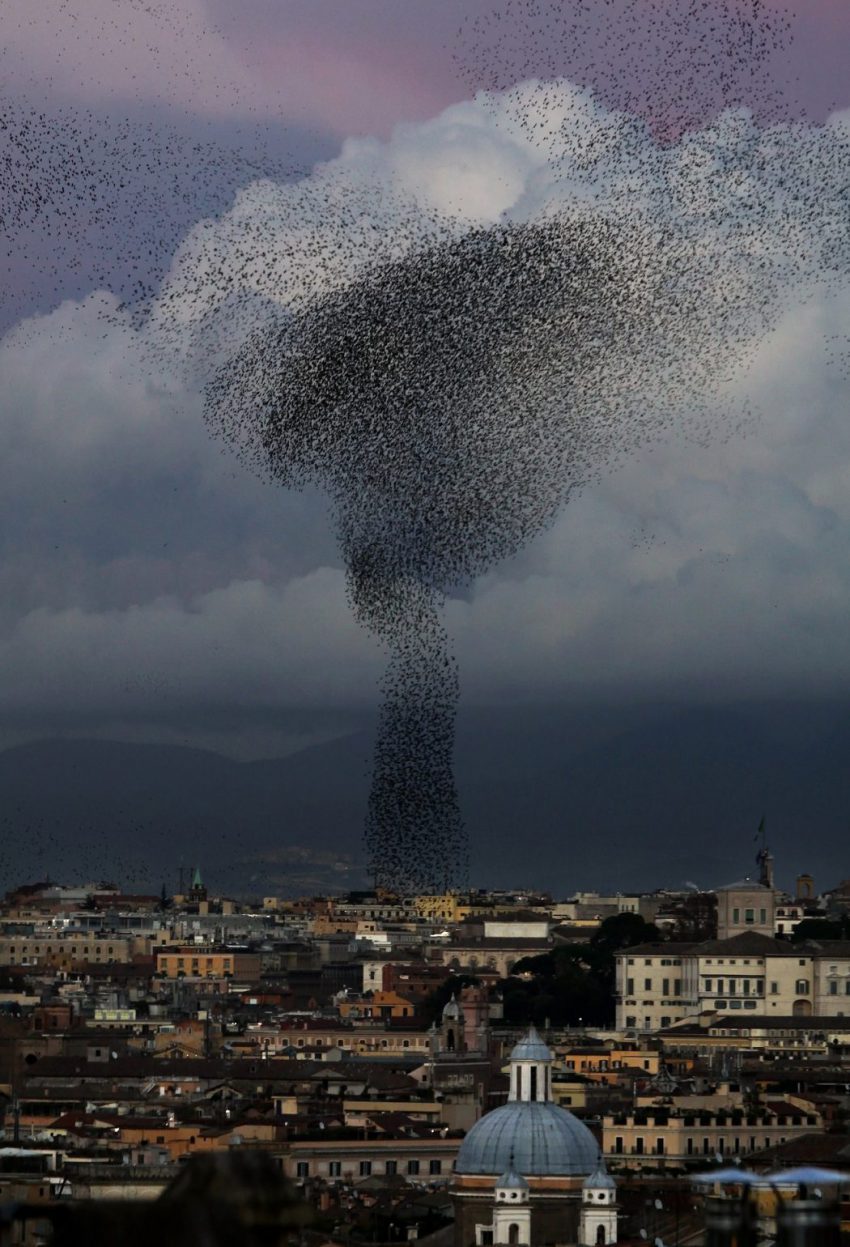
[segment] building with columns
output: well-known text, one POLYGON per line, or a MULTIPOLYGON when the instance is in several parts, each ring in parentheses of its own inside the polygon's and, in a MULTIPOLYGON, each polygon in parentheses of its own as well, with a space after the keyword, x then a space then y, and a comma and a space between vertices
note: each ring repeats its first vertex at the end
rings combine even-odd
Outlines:
POLYGON ((600 1149, 596 1138, 580 1120, 552 1101, 552 1053, 532 1026, 525 1038, 513 1048, 510 1059, 510 1089, 508 1102, 488 1112, 469 1130, 458 1152, 451 1188, 455 1209, 455 1247, 481 1247, 503 1243, 542 1247, 546 1244, 577 1244, 579 1239, 584 1183, 600 1166, 600 1149))

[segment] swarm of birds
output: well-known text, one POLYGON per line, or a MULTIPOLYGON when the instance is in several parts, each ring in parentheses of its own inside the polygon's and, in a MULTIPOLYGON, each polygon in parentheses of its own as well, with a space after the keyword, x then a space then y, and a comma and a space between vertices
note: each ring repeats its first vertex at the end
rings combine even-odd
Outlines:
MULTIPOLYGON (((448 594, 521 549, 556 517, 576 490, 674 425, 702 438, 747 418, 746 407, 724 388, 778 321, 786 290, 835 285, 850 273, 850 139, 845 128, 779 125, 793 110, 774 73, 789 23, 757 0, 505 0, 488 16, 463 24, 454 53, 485 108, 533 149, 537 170, 520 202, 489 228, 379 183, 348 184, 323 169, 274 197, 281 170, 265 167, 262 191, 244 190, 231 211, 199 227, 162 284, 130 286, 114 323, 143 336, 158 367, 170 352, 203 388, 208 425, 259 471, 287 489, 318 484, 330 498, 354 613, 385 645, 388 657, 366 820, 366 843, 374 879, 388 888, 423 891, 464 885, 469 857, 451 761, 460 678, 441 612, 448 594)), ((6 134, 4 196, 10 194, 12 168, 25 170, 11 200, 14 217, 33 229, 46 202, 55 204, 55 165, 70 159, 69 239, 88 213, 108 212, 113 183, 90 179, 87 149, 70 140, 50 143, 42 120, 19 121, 6 134)), ((188 196, 206 196, 216 157, 198 149, 188 196)), ((166 206, 146 206, 158 247, 171 246, 166 206)), ((176 178, 183 151, 178 143, 157 150, 176 178)), ((132 144, 114 164, 119 183, 130 151, 132 144)))
MULTIPOLYGON (((660 141, 673 141, 683 133, 701 127, 719 111, 744 103, 756 110, 763 123, 786 120, 801 114, 788 61, 793 23, 790 10, 759 0, 735 4, 726 0, 594 0, 501 0, 497 10, 470 13, 459 26, 451 53, 462 78, 472 91, 504 92, 527 80, 537 80, 542 101, 550 92, 549 84, 563 79, 588 90, 610 112, 623 117, 640 117, 660 141)), ((531 136, 539 136, 545 127, 543 110, 528 110, 522 122, 531 136)))

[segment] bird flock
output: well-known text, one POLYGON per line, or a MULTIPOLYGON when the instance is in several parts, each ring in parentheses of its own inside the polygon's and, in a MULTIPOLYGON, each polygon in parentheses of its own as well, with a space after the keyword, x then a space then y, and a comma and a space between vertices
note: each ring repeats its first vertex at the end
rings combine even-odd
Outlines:
POLYGON ((462 886, 468 876, 468 849, 452 762, 460 676, 443 616, 449 595, 516 553, 555 520, 575 492, 673 427, 702 440, 748 420, 747 405, 732 383, 776 325, 789 303, 839 289, 850 274, 850 132, 840 125, 808 126, 794 120, 793 85, 780 82, 776 66, 789 37, 788 17, 752 0, 504 0, 461 25, 452 54, 485 113, 531 153, 534 171, 521 198, 489 225, 377 180, 349 184, 322 169, 274 196, 284 172, 272 163, 244 164, 235 182, 260 177, 219 214, 218 152, 178 141, 122 130, 109 137, 88 126, 86 139, 36 116, 4 118, 3 203, 26 233, 35 228, 46 202, 67 221, 66 247, 113 205, 129 169, 158 161, 171 191, 142 203, 145 276, 133 277, 135 257, 104 256, 110 289, 122 271, 124 304, 103 314, 116 326, 143 337, 153 367, 175 357, 203 393, 206 424, 258 471, 283 488, 321 487, 329 498, 354 614, 388 652, 364 833, 373 879, 391 889, 427 891, 462 886), (183 222, 172 204, 210 202, 210 214, 163 277, 183 222), (89 156, 107 147, 111 172, 89 156))

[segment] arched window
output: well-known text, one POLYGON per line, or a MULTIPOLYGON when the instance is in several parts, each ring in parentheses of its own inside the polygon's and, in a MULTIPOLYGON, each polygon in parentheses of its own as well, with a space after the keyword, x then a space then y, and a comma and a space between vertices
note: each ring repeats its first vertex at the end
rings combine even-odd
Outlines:
POLYGON ((455 1034, 453 1028, 449 1028, 447 1032, 447 1050, 451 1052, 455 1051, 455 1034))
POLYGON ((520 1229, 518 1223, 511 1223, 509 1227, 508 1238, 509 1245, 518 1245, 520 1241, 519 1235, 520 1229))
POLYGON ((596 1241, 597 1247, 605 1247, 606 1241, 606 1227, 601 1223, 597 1228, 596 1235, 596 1241))

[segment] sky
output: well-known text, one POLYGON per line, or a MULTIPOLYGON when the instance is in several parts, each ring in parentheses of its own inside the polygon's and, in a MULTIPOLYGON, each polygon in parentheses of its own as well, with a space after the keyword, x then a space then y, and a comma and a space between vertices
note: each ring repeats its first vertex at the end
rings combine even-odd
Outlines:
MULTIPOLYGON (((363 187, 378 177, 472 223, 493 224, 533 192, 537 158, 497 104, 472 100, 476 86, 507 88, 558 71, 576 88, 604 84, 597 106, 622 106, 632 71, 627 43, 556 46, 505 21, 507 58, 493 78, 479 32, 490 31, 499 0, 244 0, 238 7, 216 0, 0 0, 6 104, 97 136, 130 124, 155 142, 212 144, 223 154, 203 193, 181 199, 169 178, 130 173, 112 212, 68 241, 62 222, 9 235, 1 315, 0 392, 6 452, 0 461, 0 745, 43 736, 78 735, 205 744, 239 757, 268 755, 335 734, 348 710, 374 706, 384 661, 380 648, 352 619, 326 503, 317 493, 286 493, 255 477, 204 426, 199 397, 145 355, 144 342, 120 323, 128 256, 139 250, 147 195, 163 195, 170 228, 144 274, 155 289, 177 290, 197 268, 205 228, 235 237, 260 217, 284 220, 289 186, 320 176, 363 187), (278 182, 258 183, 237 156, 262 151, 281 170, 278 182)), ((847 372, 840 365, 850 292, 839 284, 827 293, 789 295, 772 331, 730 381, 730 406, 752 412, 744 422, 718 417, 716 437, 694 437, 686 423, 588 486, 530 546, 451 598, 446 610, 468 704, 844 698, 850 687, 850 439, 847 372)), ((843 0, 807 0, 804 12, 788 17, 792 40, 767 66, 776 88, 775 115, 801 126, 850 126, 850 9, 843 0)), ((648 121, 671 110, 659 52, 648 92, 635 105, 648 121)), ((742 81, 740 104, 760 112, 765 94, 742 81)), ((310 229, 334 228, 316 216, 310 229)))

